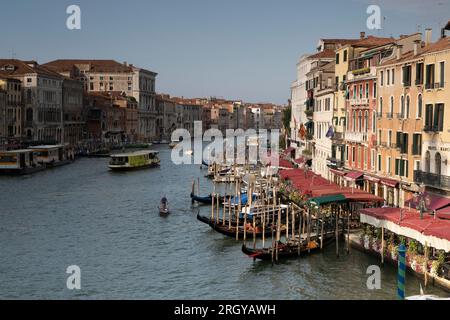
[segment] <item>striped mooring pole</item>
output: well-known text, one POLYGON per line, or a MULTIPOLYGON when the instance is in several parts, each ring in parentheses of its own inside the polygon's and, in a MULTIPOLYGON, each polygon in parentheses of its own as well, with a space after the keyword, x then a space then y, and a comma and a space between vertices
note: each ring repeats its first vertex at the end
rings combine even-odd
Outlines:
POLYGON ((405 298, 405 278, 406 262, 405 253, 406 255, 406 250, 405 245, 401 244, 398 249, 398 280, 397 295, 399 300, 404 300, 405 298))

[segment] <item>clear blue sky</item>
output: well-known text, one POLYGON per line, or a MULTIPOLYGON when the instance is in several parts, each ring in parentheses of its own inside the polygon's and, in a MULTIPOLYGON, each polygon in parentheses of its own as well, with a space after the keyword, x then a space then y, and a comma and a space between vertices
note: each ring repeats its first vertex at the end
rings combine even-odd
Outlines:
POLYGON ((85 58, 114 59, 121 62, 125 61, 158 72, 157 91, 186 97, 201 96, 218 96, 249 101, 285 103, 290 95, 289 85, 295 78, 295 65, 300 54, 313 51, 319 38, 330 37, 358 37, 360 31, 375 35, 386 36, 412 33, 432 26, 435 40, 442 24, 450 19, 450 0, 372 0, 314 1, 216 0, 109 0, 70 1, 62 0, 2 1, 0 57, 11 58, 13 51, 18 59, 35 59, 41 63, 60 58, 85 58), (366 9, 369 4, 379 4, 386 19, 382 31, 371 31, 366 28, 366 9), (82 12, 82 30, 72 32, 66 28, 66 7, 71 4, 80 5, 82 12))

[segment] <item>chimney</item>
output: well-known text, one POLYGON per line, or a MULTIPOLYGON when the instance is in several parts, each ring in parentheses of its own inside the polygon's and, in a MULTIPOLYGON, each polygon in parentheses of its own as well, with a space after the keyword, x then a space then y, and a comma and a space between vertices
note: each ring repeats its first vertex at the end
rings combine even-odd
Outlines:
POLYGON ((418 53, 419 45, 421 41, 422 40, 416 39, 418 40, 414 40, 414 46, 413 44, 414 51, 414 55, 415 57, 418 53))
POLYGON ((123 64, 126 68, 128 65, 127 61, 124 61, 123 64))
POLYGON ((365 32, 363 31, 361 32, 360 33, 360 39, 364 39, 365 37, 365 32))
POLYGON ((431 28, 427 28, 426 30, 425 28, 425 46, 429 46, 427 45, 431 44, 432 38, 432 30, 431 28))
POLYGON ((401 58, 403 45, 397 45, 397 51, 396 49, 397 56, 397 60, 399 60, 401 58))

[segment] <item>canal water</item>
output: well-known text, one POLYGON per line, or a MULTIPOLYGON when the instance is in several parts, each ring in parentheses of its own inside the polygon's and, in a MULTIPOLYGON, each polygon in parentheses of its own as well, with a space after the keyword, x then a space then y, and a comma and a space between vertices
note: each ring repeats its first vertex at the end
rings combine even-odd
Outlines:
MULTIPOLYGON (((209 193, 211 185, 197 165, 175 166, 170 159, 171 150, 165 145, 154 147, 160 151, 161 168, 115 174, 107 170, 108 159, 81 159, 70 165, 22 177, 0 177, 0 299, 268 299, 396 299, 396 269, 388 265, 382 267, 381 290, 367 290, 367 266, 379 264, 379 260, 354 250, 348 256, 344 251, 337 259, 334 245, 321 253, 303 258, 284 261, 273 266, 266 262, 254 262, 241 252, 241 243, 217 233, 196 220, 197 209, 207 216, 210 207, 192 207, 189 196, 193 179, 200 178, 201 193, 209 193), (81 290, 68 290, 66 286, 67 275, 66 270, 71 264, 81 267, 81 290), (172 215, 160 218, 157 207, 163 194, 169 199, 172 215)), ((406 280, 406 294, 419 294, 419 281, 409 273, 406 280)), ((427 293, 447 295, 436 288, 428 288, 427 293)))

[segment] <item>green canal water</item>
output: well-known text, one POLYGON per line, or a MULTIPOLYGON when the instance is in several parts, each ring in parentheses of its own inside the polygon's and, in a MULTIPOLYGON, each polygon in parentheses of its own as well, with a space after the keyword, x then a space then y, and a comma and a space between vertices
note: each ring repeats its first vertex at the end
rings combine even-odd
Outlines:
MULTIPOLYGON (((335 254, 335 247, 328 248, 322 253, 303 258, 284 261, 274 265, 249 259, 241 251, 241 243, 213 231, 206 225, 196 220, 197 210, 209 215, 209 207, 192 207, 189 196, 192 180, 200 178, 201 193, 210 193, 211 183, 197 166, 176 166, 170 160, 170 149, 166 146, 156 146, 160 152, 161 168, 122 173, 109 172, 107 166, 108 159, 81 159, 70 165, 24 177, 0 177, 0 299, 271 299, 396 299, 396 269, 388 265, 381 267, 381 290, 367 290, 367 266, 379 264, 379 260, 354 250, 349 255, 342 251, 338 259, 335 254), (66 270, 69 265, 78 265, 81 269, 81 290, 68 290, 66 286, 67 275, 66 270), (168 197, 172 212, 169 217, 160 217, 156 209, 163 194, 168 197)), ((414 295, 419 293, 419 280, 409 273, 406 279, 406 295, 414 295)), ((443 291, 430 287, 425 292, 448 296, 443 291)))

